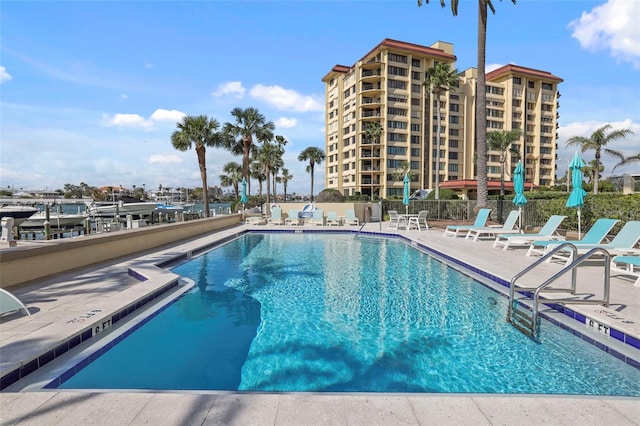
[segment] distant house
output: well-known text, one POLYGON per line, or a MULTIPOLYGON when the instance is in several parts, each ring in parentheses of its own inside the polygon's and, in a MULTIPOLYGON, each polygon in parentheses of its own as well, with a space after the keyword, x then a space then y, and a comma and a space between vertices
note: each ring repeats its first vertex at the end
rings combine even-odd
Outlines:
MULTIPOLYGON (((457 193, 457 195, 463 199, 473 200, 477 199, 477 180, 467 179, 463 180, 451 180, 444 182, 440 185, 440 189, 450 189, 457 193)), ((501 182, 492 180, 487 181, 488 195, 500 195, 501 182)), ((505 194, 513 194, 515 193, 513 181, 504 181, 505 194)), ((540 186, 530 183, 525 183, 525 190, 538 189, 540 186)))

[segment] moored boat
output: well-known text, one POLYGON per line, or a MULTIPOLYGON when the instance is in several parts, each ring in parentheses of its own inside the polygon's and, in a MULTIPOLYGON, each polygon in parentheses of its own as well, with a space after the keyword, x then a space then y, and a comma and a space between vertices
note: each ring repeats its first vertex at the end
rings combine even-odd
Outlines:
MULTIPOLYGON (((49 222, 51 227, 56 228, 70 228, 83 225, 85 220, 89 216, 86 214, 74 214, 56 213, 52 212, 49 216, 49 222)), ((46 220, 46 212, 39 212, 32 215, 19 225, 22 228, 43 228, 46 220)))
POLYGON ((146 201, 131 197, 122 197, 120 200, 114 203, 102 204, 97 204, 94 202, 87 205, 87 212, 90 216, 99 217, 113 217, 118 216, 123 217, 130 215, 135 218, 150 217, 157 207, 157 203, 146 201))
POLYGON ((0 206, 0 218, 7 217, 13 218, 14 222, 14 226, 18 226, 25 221, 31 216, 35 213, 38 212, 38 208, 28 206, 8 205, 0 206))

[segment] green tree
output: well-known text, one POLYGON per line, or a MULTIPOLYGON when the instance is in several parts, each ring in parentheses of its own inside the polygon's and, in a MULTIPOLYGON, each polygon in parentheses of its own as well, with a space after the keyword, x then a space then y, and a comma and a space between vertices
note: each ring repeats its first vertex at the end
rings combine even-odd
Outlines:
POLYGON ((364 127, 365 134, 366 138, 377 143, 379 143, 380 138, 383 132, 383 128, 379 122, 367 122, 364 127))
POLYGON ((180 151, 186 151, 195 146, 199 168, 203 186, 203 200, 205 213, 205 217, 209 217, 209 204, 207 180, 206 159, 206 147, 219 147, 224 145, 224 140, 223 136, 218 130, 220 126, 216 119, 210 119, 204 114, 199 116, 185 116, 181 122, 177 124, 177 129, 171 134, 171 141, 174 148, 180 151))
MULTIPOLYGON (((488 207, 487 167, 486 132, 486 125, 480 125, 486 122, 486 84, 485 67, 486 55, 487 11, 488 7, 494 15, 495 9, 491 0, 478 0, 477 58, 477 83, 475 109, 475 122, 480 124, 476 126, 476 151, 478 152, 477 173, 478 184, 477 189, 477 208, 484 208, 488 207)), ((453 16, 457 16, 459 0, 451 0, 450 5, 453 16)), ((439 0, 442 7, 446 7, 446 0, 439 0)), ((417 0, 418 6, 422 6, 423 0, 418 0, 417 0)), ((424 0, 424 2, 428 4, 430 0, 424 0)), ((511 0, 514 5, 517 0, 511 0)))
POLYGON ((637 162, 640 162, 640 153, 634 155, 620 159, 619 163, 618 163, 613 167, 612 172, 613 173, 617 167, 637 162))
POLYGON ((270 192, 271 178, 273 169, 280 164, 281 156, 281 150, 277 145, 269 142, 264 142, 258 152, 258 160, 262 166, 264 174, 266 178, 266 202, 270 204, 270 192))
MULTIPOLYGON (((599 128, 592 133, 590 137, 575 136, 568 139, 566 146, 578 146, 583 153, 588 150, 595 150, 595 163, 592 170, 600 170, 602 152, 624 161, 624 156, 619 152, 605 147, 610 143, 616 140, 624 138, 635 133, 629 129, 611 130, 613 126, 610 123, 599 128)), ((599 173, 594 173, 593 188, 593 193, 597 195, 598 189, 599 173)))
POLYGON ((279 152, 279 156, 273 163, 271 167, 272 174, 273 178, 273 187, 274 201, 277 195, 276 187, 276 183, 281 181, 278 176, 280 169, 284 166, 284 162, 283 158, 285 150, 284 148, 288 142, 284 136, 277 135, 275 138, 276 145, 279 152))
MULTIPOLYGON (((440 173, 440 144, 441 122, 441 96, 450 90, 455 89, 459 73, 457 69, 451 69, 451 65, 444 63, 438 63, 433 67, 429 68, 426 73, 425 80, 423 84, 427 94, 431 93, 435 96, 436 104, 436 118, 437 122, 436 129, 436 144, 435 191, 435 200, 439 199, 440 173)), ((429 184, 431 181, 431 176, 429 176, 429 184)))
POLYGON ((310 198, 313 203, 314 198, 313 194, 314 188, 314 169, 316 164, 321 164, 325 158, 325 154, 323 150, 319 148, 315 147, 309 147, 302 151, 299 156, 297 160, 304 162, 308 160, 309 164, 306 168, 306 171, 311 174, 311 191, 310 198))
POLYGON ((261 143, 272 140, 275 127, 272 121, 267 121, 264 115, 259 112, 256 108, 250 107, 245 109, 235 108, 231 111, 231 115, 235 118, 235 123, 227 122, 224 126, 224 131, 229 137, 230 141, 238 137, 242 141, 243 155, 242 176, 249 180, 249 161, 251 152, 253 148, 253 140, 254 136, 261 143))
POLYGON ((250 164, 249 170, 251 178, 256 179, 258 182, 259 187, 258 190, 258 196, 262 197, 263 189, 262 183, 264 182, 265 178, 262 164, 256 160, 252 160, 250 164))
POLYGON ((288 182, 290 182, 293 178, 294 177, 290 174, 288 169, 284 168, 281 171, 281 180, 283 185, 284 193, 284 200, 287 201, 287 190, 288 182))
POLYGON ((488 149, 497 151, 500 153, 500 157, 499 161, 501 166, 501 184, 500 195, 504 197, 505 191, 505 165, 507 158, 507 152, 510 151, 515 154, 519 155, 518 151, 512 149, 512 143, 520 139, 522 135, 522 131, 518 129, 514 129, 507 131, 503 130, 490 132, 487 133, 487 145, 488 149))
POLYGON ((239 184, 242 180, 242 166, 235 162, 229 162, 223 166, 223 172, 226 174, 220 175, 220 181, 222 187, 232 187, 236 198, 238 198, 239 194, 239 184))

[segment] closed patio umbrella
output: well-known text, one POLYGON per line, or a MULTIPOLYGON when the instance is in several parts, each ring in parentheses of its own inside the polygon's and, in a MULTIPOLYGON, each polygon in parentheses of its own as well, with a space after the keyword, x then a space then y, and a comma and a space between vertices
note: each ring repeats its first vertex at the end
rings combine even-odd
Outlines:
POLYGON ((519 230, 522 231, 522 206, 527 205, 527 200, 524 194, 524 168, 522 162, 518 161, 513 173, 513 180, 514 184, 515 196, 512 202, 518 207, 519 213, 518 224, 519 222, 519 230))
POLYGON ((585 163, 576 151, 569 165, 572 175, 572 188, 565 206, 572 208, 577 208, 578 235, 578 239, 582 239, 581 232, 581 209, 584 204, 584 196, 588 193, 582 188, 583 178, 582 168, 585 167, 585 163))
POLYGON ((240 200, 242 204, 242 209, 243 219, 244 217, 245 205, 247 202, 247 182, 244 176, 241 182, 241 195, 240 200))
POLYGON ((408 206, 410 202, 410 183, 408 173, 406 173, 404 177, 403 184, 404 182, 403 193, 403 204, 405 205, 406 213, 407 215, 408 213, 408 206))

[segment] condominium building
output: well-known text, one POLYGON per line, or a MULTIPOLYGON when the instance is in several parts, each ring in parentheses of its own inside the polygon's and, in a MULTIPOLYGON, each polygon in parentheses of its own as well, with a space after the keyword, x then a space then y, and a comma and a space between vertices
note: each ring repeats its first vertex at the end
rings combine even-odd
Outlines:
MULTIPOLYGON (((446 63, 455 68, 456 59, 452 44, 439 41, 429 47, 390 39, 385 39, 352 66, 336 65, 324 77, 326 106, 325 187, 336 189, 345 195, 363 194, 383 198, 402 195, 404 172, 409 171, 412 190, 435 187, 437 169, 439 182, 468 181, 476 178, 475 105, 477 70, 471 67, 460 74, 456 89, 442 93, 440 100, 440 150, 437 146, 437 103, 434 95, 424 89, 423 84, 427 70, 439 63, 446 63)), ((511 170, 518 158, 525 163, 526 181, 538 185, 554 185, 559 93, 556 86, 563 80, 547 72, 514 65, 507 65, 486 74, 487 131, 521 129, 521 139, 514 142, 504 169, 511 170)), ((488 151, 488 180, 500 180, 500 152, 488 151)))

